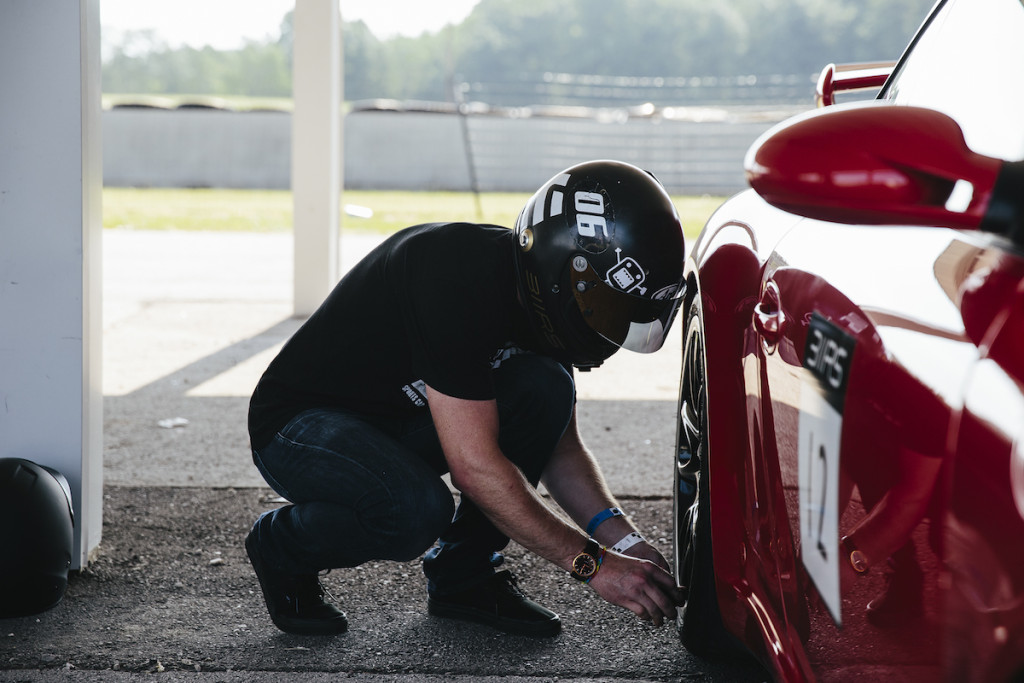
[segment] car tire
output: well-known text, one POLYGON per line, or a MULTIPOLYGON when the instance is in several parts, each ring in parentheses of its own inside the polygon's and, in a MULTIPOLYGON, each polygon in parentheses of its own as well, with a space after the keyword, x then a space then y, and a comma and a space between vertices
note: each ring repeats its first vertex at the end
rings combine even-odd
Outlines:
POLYGON ((695 656, 711 659, 730 657, 746 651, 735 637, 724 628, 718 604, 713 563, 708 472, 708 402, 704 328, 700 300, 698 296, 688 308, 684 333, 682 370, 677 418, 676 459, 674 470, 674 557, 676 582, 686 593, 685 603, 677 610, 677 628, 682 645, 695 656))

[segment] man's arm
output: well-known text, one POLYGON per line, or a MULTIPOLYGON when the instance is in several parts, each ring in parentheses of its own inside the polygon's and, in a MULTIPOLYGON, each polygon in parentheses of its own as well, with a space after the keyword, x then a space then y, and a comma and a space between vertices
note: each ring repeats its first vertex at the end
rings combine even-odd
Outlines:
POLYGON ((447 461, 453 484, 476 504, 499 530, 531 551, 569 571, 574 557, 583 548, 586 537, 551 511, 519 469, 503 455, 498 444, 498 414, 496 402, 458 399, 436 391, 427 386, 427 396, 433 420, 447 461))
MULTIPOLYGON (((598 512, 614 507, 621 507, 612 494, 597 463, 583 442, 578 430, 575 409, 569 424, 542 476, 542 480, 549 493, 564 511, 583 529, 598 512)), ((594 533, 595 540, 609 548, 633 532, 639 533, 626 516, 611 518, 600 524, 594 533)), ((660 551, 645 540, 626 550, 624 554, 653 562, 670 572, 670 566, 660 551)))
MULTIPOLYGON (((427 386, 427 395, 432 417, 449 466, 453 484, 479 507, 498 529, 532 552, 569 571, 574 557, 583 549, 587 536, 552 512, 516 466, 503 455, 498 444, 498 414, 496 401, 470 401, 445 395, 427 386)), ((639 560, 608 551, 601 569, 589 583, 601 597, 659 625, 665 617, 674 617, 676 600, 674 580, 665 570, 651 562, 639 560)), ((580 480, 583 490, 590 490, 594 485, 580 480)))

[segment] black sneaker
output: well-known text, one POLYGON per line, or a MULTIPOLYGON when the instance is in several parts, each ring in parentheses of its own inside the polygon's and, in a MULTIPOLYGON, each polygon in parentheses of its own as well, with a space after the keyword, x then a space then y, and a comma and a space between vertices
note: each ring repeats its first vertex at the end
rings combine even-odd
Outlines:
POLYGON ((511 572, 506 570, 496 573, 486 581, 468 590, 445 596, 428 595, 428 612, 433 616, 458 619, 484 624, 507 633, 540 637, 556 636, 562 630, 559 616, 528 598, 518 587, 517 580, 511 572))
POLYGON ((254 534, 251 530, 245 541, 246 550, 259 581, 271 619, 280 630, 288 633, 304 635, 331 635, 346 631, 348 626, 345 614, 324 600, 325 592, 316 574, 302 575, 290 575, 275 571, 264 563, 257 548, 254 534))
POLYGON ((877 627, 886 627, 904 624, 920 618, 924 615, 923 585, 924 579, 923 572, 915 558, 895 556, 889 560, 889 566, 884 576, 886 586, 881 594, 869 602, 866 609, 868 622, 877 627))

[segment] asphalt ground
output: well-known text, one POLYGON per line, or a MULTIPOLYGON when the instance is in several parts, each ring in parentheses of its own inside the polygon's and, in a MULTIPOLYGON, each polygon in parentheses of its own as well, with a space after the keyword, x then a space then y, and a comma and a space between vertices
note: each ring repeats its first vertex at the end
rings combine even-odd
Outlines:
MULTIPOLYGON (((0 620, 0 681, 121 681, 154 674, 167 681, 322 681, 342 676, 365 682, 502 681, 761 681, 767 677, 749 662, 703 662, 681 648, 674 626, 650 627, 513 543, 505 554, 527 594, 562 615, 563 634, 547 641, 507 635, 483 627, 430 617, 426 612, 424 582, 419 563, 380 562, 328 574, 322 582, 349 616, 350 632, 336 637, 302 637, 281 633, 271 624, 241 543, 252 522, 262 511, 281 503, 252 466, 244 420, 249 396, 263 368, 301 321, 291 317, 291 234, 192 233, 107 230, 104 234, 104 522, 102 543, 89 567, 72 575, 64 601, 36 617, 0 620)), ((595 452, 617 497, 644 533, 671 554, 671 470, 681 337, 678 324, 663 351, 649 356, 620 352, 597 371, 578 375, 579 417, 585 440, 595 452)), ((380 237, 351 231, 342 237, 342 265, 347 268, 376 244, 380 237)))

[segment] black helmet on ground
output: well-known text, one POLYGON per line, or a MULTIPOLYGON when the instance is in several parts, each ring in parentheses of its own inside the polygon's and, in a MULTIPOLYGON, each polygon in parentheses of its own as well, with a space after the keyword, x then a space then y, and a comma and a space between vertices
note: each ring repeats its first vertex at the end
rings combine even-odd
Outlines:
POLYGON ((599 365, 620 348, 651 354, 662 346, 681 302, 683 290, 684 240, 680 219, 667 192, 653 175, 627 163, 603 160, 580 163, 551 178, 527 203, 516 222, 516 267, 521 297, 543 352, 585 370, 599 365))
POLYGON ((0 519, 4 520, 0 527, 0 618, 18 617, 39 613, 56 605, 64 597, 72 558, 74 521, 70 489, 66 480, 59 472, 25 459, 0 458, 0 519))

